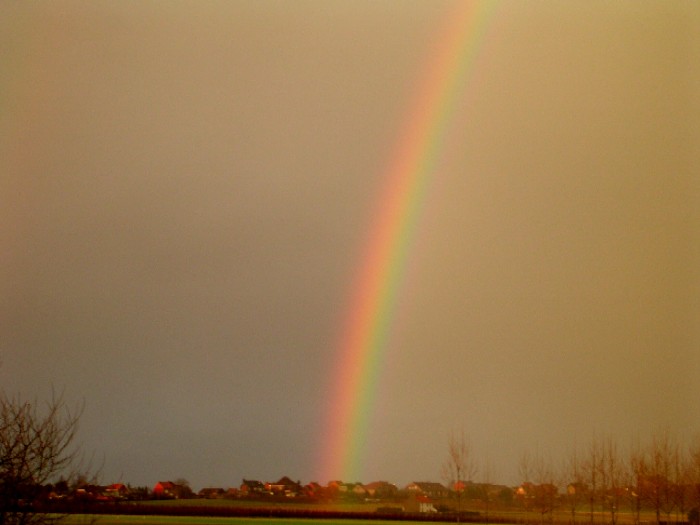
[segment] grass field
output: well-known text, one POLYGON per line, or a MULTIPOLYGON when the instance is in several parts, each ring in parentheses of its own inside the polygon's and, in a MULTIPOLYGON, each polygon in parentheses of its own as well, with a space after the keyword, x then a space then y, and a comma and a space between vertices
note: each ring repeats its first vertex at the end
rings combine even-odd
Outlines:
MULTIPOLYGON (((390 506, 401 507, 405 505, 401 502, 366 503, 362 502, 292 503, 281 501, 255 501, 218 499, 185 499, 183 500, 158 500, 139 502, 139 504, 151 506, 188 507, 209 507, 218 508, 235 507, 239 508, 244 507, 290 508, 299 510, 357 512, 364 513, 376 511, 378 507, 390 506)), ((539 523, 540 517, 538 513, 514 509, 491 509, 489 513, 482 508, 464 503, 463 510, 480 512, 486 523, 489 517, 508 521, 512 523, 539 523)), ((546 515, 544 519, 545 523, 553 522, 571 524, 571 512, 563 508, 559 508, 551 515, 546 515)), ((626 510, 622 510, 617 513, 616 519, 618 525, 632 525, 635 521, 634 515, 626 510)), ((592 521, 588 509, 581 507, 576 514, 576 525, 589 525, 592 521)), ((609 513, 598 511, 594 514, 593 523, 599 525, 604 525, 610 522, 609 513)), ((655 524, 656 518, 652 511, 644 510, 640 516, 640 522, 645 525, 655 524)), ((685 521, 686 517, 673 515, 671 521, 685 521)), ((323 519, 313 519, 318 523, 323 519)), ((341 523, 351 523, 345 519, 341 523)), ((260 520, 254 522, 264 525, 260 520)), ((370 523, 363 519, 361 523, 370 523)), ((292 522, 284 521, 288 525, 292 522)))
MULTIPOLYGON (((249 524, 260 525, 379 525, 397 524, 395 521, 339 519, 308 519, 286 518, 259 518, 255 517, 219 518, 188 516, 165 516, 111 515, 70 515, 61 523, 67 525, 245 525, 249 524)), ((399 522, 403 524, 412 522, 399 522)))
MULTIPOLYGON (((377 507, 402 507, 401 502, 392 504, 335 502, 324 504, 304 503, 245 501, 192 499, 141 502, 137 504, 123 503, 110 510, 98 508, 84 508, 83 512, 93 512, 97 514, 71 514, 62 523, 66 525, 304 525, 396 525, 399 518, 405 523, 438 522, 451 519, 448 515, 424 515, 410 514, 416 510, 406 509, 409 513, 401 516, 375 514, 377 507)), ((524 525, 605 525, 610 523, 610 516, 603 512, 597 512, 592 516, 580 508, 573 523, 569 512, 561 508, 543 517, 537 513, 511 509, 492 509, 488 512, 479 508, 468 508, 473 512, 478 512, 476 519, 481 523, 470 523, 474 525, 505 523, 524 525)), ((623 511, 617 514, 617 525, 634 525, 635 517, 632 513, 623 511)), ((640 525, 656 525, 655 514, 647 510, 640 515, 640 525)), ((686 522, 686 516, 674 515, 669 517, 669 523, 677 524, 686 522)))
MULTIPOLYGON (((418 524, 427 522, 364 519, 340 518, 306 518, 284 517, 222 517, 188 516, 136 515, 104 514, 74 514, 61 521, 62 525, 249 525, 387 525, 395 525, 399 523, 418 524)), ((527 515, 514 513, 511 517, 513 523, 538 523, 537 518, 531 514, 527 515)), ((620 517, 619 525, 628 525, 632 523, 632 517, 623 513, 620 517)), ((559 514, 554 517, 554 523, 567 523, 567 516, 559 514)), ((590 518, 582 515, 576 520, 576 524, 588 525, 590 518)), ((652 515, 643 516, 642 523, 651 524, 655 523, 652 515)), ((595 522, 601 524, 607 523, 601 515, 595 522)), ((484 523, 470 523, 470 525, 493 525, 493 522, 489 524, 484 519, 484 523)), ((505 517, 503 513, 499 513, 501 518, 505 517)))

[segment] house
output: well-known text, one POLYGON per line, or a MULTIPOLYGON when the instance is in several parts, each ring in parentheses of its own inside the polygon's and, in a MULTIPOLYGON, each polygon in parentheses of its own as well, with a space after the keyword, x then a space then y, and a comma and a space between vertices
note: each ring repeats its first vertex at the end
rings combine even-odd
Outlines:
POLYGON ((572 482, 567 485, 566 490, 567 495, 571 497, 575 497, 584 496, 588 494, 588 488, 586 484, 582 482, 572 482))
POLYGON ((332 499, 336 499, 343 493, 348 489, 343 482, 339 480, 332 480, 328 482, 327 487, 325 491, 327 496, 332 499))
POLYGON ((176 485, 172 482, 166 481, 157 482, 152 491, 155 498, 161 499, 174 498, 176 497, 174 493, 176 485))
POLYGON ((398 493, 398 488, 394 485, 388 482, 384 481, 375 481, 364 486, 368 496, 372 498, 381 499, 391 498, 395 497, 398 493))
POLYGON ((355 497, 359 499, 364 498, 367 496, 367 492, 363 485, 360 483, 356 483, 351 485, 350 489, 350 493, 355 497))
POLYGON ((448 488, 439 483, 431 482, 413 482, 406 486, 406 491, 412 494, 426 496, 433 499, 445 498, 449 496, 450 492, 448 488))
POLYGON ((361 483, 347 483, 337 480, 329 481, 326 493, 330 498, 334 498, 338 497, 343 498, 364 498, 367 496, 367 492, 361 483))
POLYGON ((433 500, 426 496, 422 495, 417 495, 416 499, 418 503, 418 511, 421 513, 434 513, 438 512, 434 505, 433 500))
POLYGON ((120 483, 115 483, 104 487, 103 492, 104 495, 112 499, 125 499, 129 497, 130 491, 128 487, 124 484, 120 483))
POLYGON ((292 480, 288 476, 283 476, 281 479, 274 483, 269 483, 265 484, 265 488, 270 492, 276 495, 284 495, 288 497, 294 497, 302 492, 302 488, 301 484, 292 480))
POLYGON ((197 493, 198 497, 208 499, 219 499, 225 497, 226 491, 222 488, 216 488, 211 487, 207 488, 203 488, 197 493))
POLYGON ((483 500, 496 501, 496 500, 502 503, 507 503, 512 502, 514 489, 505 485, 484 483, 477 485, 478 489, 479 498, 483 500))
POLYGON ((343 498, 352 499, 362 499, 366 497, 367 493, 364 487, 361 483, 348 483, 338 482, 333 488, 337 490, 336 494, 343 498))
POLYGON ((526 508, 533 507, 538 508, 543 511, 551 510, 555 501, 558 497, 558 489, 555 485, 550 483, 538 484, 534 484, 530 482, 525 482, 515 490, 515 496, 526 508))
POLYGON ((98 485, 90 484, 84 484, 75 490, 73 495, 76 499, 83 500, 105 501, 109 501, 108 497, 104 495, 104 488, 98 485))
POLYGON ((192 492, 188 485, 179 484, 169 481, 163 481, 156 483, 153 490, 153 494, 156 499, 182 499, 192 497, 192 492))
POLYGON ((265 484, 260 481, 256 480, 251 480, 243 479, 240 488, 240 495, 246 497, 264 495, 269 495, 270 491, 266 489, 265 484))
POLYGON ((521 500, 525 500, 530 499, 534 497, 535 487, 533 483, 529 482, 525 482, 515 489, 515 495, 517 499, 521 500))
POLYGON ((328 493, 334 497, 347 495, 349 491, 350 484, 343 482, 339 480, 333 480, 328 483, 327 487, 328 493))
POLYGON ((504 485, 497 485, 489 483, 477 483, 469 481, 456 481, 453 486, 454 492, 463 494, 466 499, 488 501, 497 500, 505 501, 512 499, 512 489, 504 485))
POLYGON ((307 497, 314 498, 323 498, 327 497, 327 489, 316 482, 312 481, 303 487, 303 492, 307 497))

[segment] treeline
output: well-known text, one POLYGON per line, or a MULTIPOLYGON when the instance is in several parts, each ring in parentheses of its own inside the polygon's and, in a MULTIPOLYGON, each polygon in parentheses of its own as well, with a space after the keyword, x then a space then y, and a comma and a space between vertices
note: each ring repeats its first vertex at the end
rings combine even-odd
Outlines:
POLYGON ((584 446, 575 447, 560 465, 541 454, 523 453, 519 466, 519 474, 524 483, 516 489, 515 496, 525 510, 539 513, 542 521, 551 517, 554 510, 568 512, 571 523, 585 521, 586 516, 591 524, 602 520, 613 525, 617 525, 620 512, 631 513, 635 525, 641 524, 643 512, 653 511, 656 523, 684 520, 689 516, 691 521, 697 521, 697 509, 700 505, 700 437, 684 444, 669 431, 654 434, 647 442, 624 447, 612 436, 594 437, 584 446))

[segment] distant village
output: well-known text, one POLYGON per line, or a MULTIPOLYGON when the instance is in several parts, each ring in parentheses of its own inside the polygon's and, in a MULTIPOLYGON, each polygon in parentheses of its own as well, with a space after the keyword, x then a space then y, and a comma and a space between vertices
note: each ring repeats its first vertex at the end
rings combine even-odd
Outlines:
POLYGON ((495 516, 501 511, 516 510, 532 514, 532 519, 543 523, 545 519, 552 521, 555 512, 569 516, 570 522, 576 522, 577 517, 597 515, 596 521, 607 516, 602 522, 616 523, 620 512, 636 517, 634 523, 641 523, 641 512, 655 513, 657 524, 676 522, 700 525, 700 515, 697 504, 700 497, 700 485, 687 480, 682 485, 656 476, 643 477, 633 486, 627 484, 598 486, 593 491, 588 484, 579 481, 566 484, 525 482, 515 487, 496 484, 459 481, 447 485, 432 481, 416 481, 401 487, 387 481, 377 481, 366 484, 332 481, 324 486, 316 482, 302 483, 284 475, 274 483, 245 478, 238 487, 206 487, 195 492, 186 480, 159 481, 152 487, 136 487, 121 483, 102 485, 83 483, 71 487, 64 481, 47 487, 46 498, 54 500, 115 503, 155 500, 246 500, 258 503, 261 508, 271 504, 319 503, 351 503, 364 505, 367 510, 375 512, 454 513, 489 518, 489 513, 495 516))
POLYGON ((516 488, 500 485, 462 481, 449 488, 440 482, 422 481, 412 482, 401 488, 387 481, 377 481, 366 484, 332 481, 324 486, 316 482, 303 483, 284 476, 273 483, 244 478, 238 487, 206 487, 195 492, 185 480, 159 481, 152 487, 136 487, 122 483, 103 485, 82 483, 72 489, 63 481, 49 488, 48 498, 100 502, 205 499, 251 500, 260 502, 317 503, 341 502, 391 505, 391 509, 409 510, 415 512, 443 512, 455 509, 455 501, 459 498, 480 506, 490 503, 500 508, 506 508, 516 504, 518 499, 535 489, 527 484, 516 488))

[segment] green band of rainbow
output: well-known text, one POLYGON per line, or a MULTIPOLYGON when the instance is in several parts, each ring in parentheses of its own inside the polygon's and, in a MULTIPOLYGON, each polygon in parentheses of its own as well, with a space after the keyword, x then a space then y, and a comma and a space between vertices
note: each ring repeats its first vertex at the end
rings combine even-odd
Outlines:
POLYGON ((330 399, 321 469, 321 479, 343 479, 356 482, 361 474, 373 403, 397 299, 420 213, 450 122, 456 101, 462 98, 489 19, 496 5, 495 1, 478 2, 466 0, 455 3, 455 10, 449 13, 447 27, 439 36, 439 45, 422 83, 384 177, 386 186, 375 228, 370 234, 358 279, 354 283, 351 305, 341 340, 333 394, 330 399))

